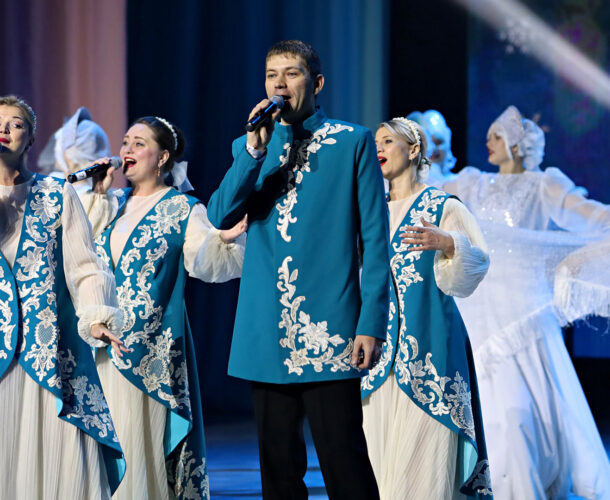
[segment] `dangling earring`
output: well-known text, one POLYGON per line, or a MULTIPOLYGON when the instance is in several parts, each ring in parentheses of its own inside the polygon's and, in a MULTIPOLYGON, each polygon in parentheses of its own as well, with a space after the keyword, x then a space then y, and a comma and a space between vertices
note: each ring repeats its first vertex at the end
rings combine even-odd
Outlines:
POLYGON ((161 166, 158 166, 157 169, 157 177, 160 177, 161 175, 161 166))

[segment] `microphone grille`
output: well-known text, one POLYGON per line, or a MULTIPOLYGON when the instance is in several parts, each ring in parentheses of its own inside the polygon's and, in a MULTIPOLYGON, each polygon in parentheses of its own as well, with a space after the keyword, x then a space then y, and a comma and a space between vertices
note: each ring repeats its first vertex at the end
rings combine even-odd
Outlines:
POLYGON ((278 95, 276 95, 272 97, 271 96, 270 101, 274 102, 279 109, 283 109, 282 108, 285 102, 283 97, 278 95))
POLYGON ((122 161, 120 157, 115 156, 110 158, 110 166, 116 169, 117 169, 121 168, 122 164, 122 161))

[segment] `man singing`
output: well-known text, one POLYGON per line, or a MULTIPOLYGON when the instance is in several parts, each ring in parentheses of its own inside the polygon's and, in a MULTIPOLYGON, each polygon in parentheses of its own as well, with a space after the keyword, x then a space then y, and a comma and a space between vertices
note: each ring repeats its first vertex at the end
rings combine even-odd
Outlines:
MULTIPOLYGON (((369 500, 378 498, 377 487, 368 457, 362 426, 360 376, 376 359, 387 325, 389 278, 387 215, 382 180, 371 132, 360 126, 328 118, 315 102, 324 85, 319 57, 313 47, 299 40, 278 42, 267 52, 265 85, 268 98, 279 94, 286 103, 262 127, 233 141, 233 164, 207 206, 209 219, 217 228, 230 228, 248 214, 249 229, 228 374, 251 381, 257 426, 264 499, 308 498, 303 478, 307 468, 302 420, 308 417, 329 499, 347 498, 369 500)), ((266 98, 251 110, 251 119, 271 103, 266 98)))

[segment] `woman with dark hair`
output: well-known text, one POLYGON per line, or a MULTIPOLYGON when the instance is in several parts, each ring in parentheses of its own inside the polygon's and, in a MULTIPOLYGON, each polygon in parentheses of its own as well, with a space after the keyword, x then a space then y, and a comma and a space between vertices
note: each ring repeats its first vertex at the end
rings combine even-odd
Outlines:
MULTIPOLYGON (((108 394, 109 404, 126 457, 128 467, 124 481, 115 495, 116 499, 161 498, 209 498, 209 491, 199 388, 192 339, 185 308, 184 289, 187 275, 209 282, 223 282, 239 276, 243 260, 246 220, 229 230, 219 232, 208 221, 205 207, 195 198, 165 185, 165 176, 170 173, 183 184, 187 183, 184 169, 176 171, 175 160, 184 152, 184 139, 180 130, 163 118, 149 116, 136 120, 125 134, 120 154, 125 174, 132 187, 128 189, 108 192, 107 196, 116 198, 118 213, 97 239, 98 253, 115 272, 119 301, 126 320, 119 336, 131 351, 119 359, 111 350, 97 352, 97 365, 103 385, 108 394)), ((98 192, 104 192, 110 183, 105 179, 93 187, 98 192)))
POLYGON ((31 172, 27 167, 27 153, 35 138, 36 118, 30 106, 12 95, 0 99, 0 402, 0 499, 60 498, 81 500, 109 499, 118 484, 125 469, 121 451, 91 353, 91 347, 101 347, 111 342, 115 357, 121 359, 122 342, 109 331, 120 331, 122 321, 117 302, 114 278, 96 256, 88 221, 73 187, 64 181, 31 172))
POLYGON ((498 168, 498 172, 483 172, 473 167, 462 169, 454 181, 444 183, 444 189, 458 196, 474 214, 489 246, 492 257, 488 276, 470 297, 457 301, 471 339, 480 387, 484 425, 487 439, 494 496, 500 499, 568 498, 572 495, 589 499, 610 498, 610 464, 582 389, 564 343, 560 324, 592 314, 609 315, 609 261, 610 207, 585 197, 581 189, 556 167, 541 170, 545 141, 544 133, 532 120, 524 119, 517 108, 510 106, 491 125, 487 134, 488 162, 498 168))
POLYGON ((378 156, 384 178, 389 182, 388 204, 390 219, 390 265, 394 286, 391 296, 386 340, 379 364, 362 379, 363 423, 369 452, 382 500, 443 500, 449 498, 490 497, 489 470, 481 420, 476 377, 468 337, 453 298, 470 295, 486 274, 489 264, 485 243, 474 218, 459 200, 425 183, 430 162, 426 156, 427 144, 423 129, 414 121, 399 117, 380 124, 375 137, 378 156))

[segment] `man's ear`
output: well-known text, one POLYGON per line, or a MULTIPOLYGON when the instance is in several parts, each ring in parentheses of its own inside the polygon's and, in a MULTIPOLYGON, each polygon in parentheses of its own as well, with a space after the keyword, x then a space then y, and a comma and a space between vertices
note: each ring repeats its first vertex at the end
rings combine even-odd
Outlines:
POLYGON ((314 87, 313 92, 314 90, 314 95, 318 95, 322 89, 324 85, 324 77, 322 74, 318 74, 315 79, 314 82, 314 87))

